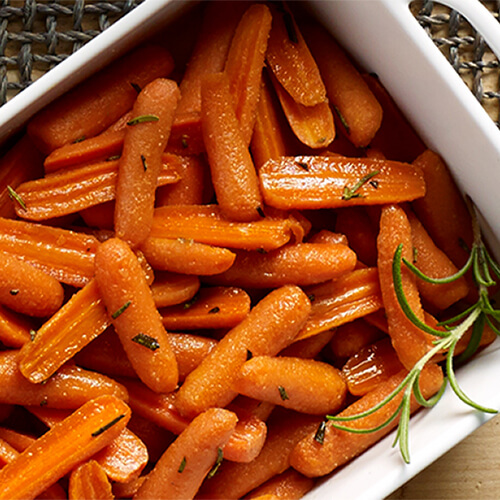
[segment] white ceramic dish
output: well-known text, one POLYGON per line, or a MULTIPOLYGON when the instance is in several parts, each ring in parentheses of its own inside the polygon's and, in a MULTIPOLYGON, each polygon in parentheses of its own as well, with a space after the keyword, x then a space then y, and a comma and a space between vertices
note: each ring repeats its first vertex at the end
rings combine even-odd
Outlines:
MULTIPOLYGON (((365 68, 377 74, 429 146, 441 154, 449 164, 459 184, 474 200, 491 229, 489 235, 497 254, 500 247, 495 242, 500 235, 500 201, 497 191, 500 180, 500 133, 493 123, 408 10, 408 0, 322 0, 308 2, 309 6, 365 68)), ((436 408, 421 412, 412 419, 410 430, 411 464, 405 466, 397 450, 391 447, 393 436, 388 437, 327 479, 307 495, 307 499, 376 499, 385 497, 455 445, 489 418, 468 408, 448 391, 436 408)), ((147 0, 129 14, 3 107, 0 114, 0 141, 4 140, 41 107, 145 37, 154 29, 167 23, 179 12, 193 3, 176 0, 147 0)), ((490 382, 500 378, 500 346, 496 343, 459 371, 458 378, 463 390, 478 402, 500 410, 500 393, 490 382)), ((485 37, 495 51, 500 55, 500 28, 483 6, 473 0, 444 0, 447 4, 460 10, 485 37)))

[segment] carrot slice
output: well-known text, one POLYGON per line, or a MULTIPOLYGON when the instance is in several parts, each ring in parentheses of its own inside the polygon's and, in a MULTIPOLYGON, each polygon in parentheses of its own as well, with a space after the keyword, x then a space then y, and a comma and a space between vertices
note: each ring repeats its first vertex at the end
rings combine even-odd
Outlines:
POLYGON ((127 244, 117 238, 112 238, 101 244, 96 255, 95 277, 104 303, 126 353, 138 375, 151 389, 160 392, 168 392, 176 388, 178 380, 178 372, 177 365, 168 335, 163 327, 150 290, 140 265, 135 255, 127 244))
POLYGON ((112 124, 131 108, 137 96, 133 83, 141 88, 156 78, 166 76, 173 68, 173 58, 162 46, 146 45, 136 49, 68 92, 36 115, 28 125, 28 133, 43 152, 48 153, 61 146, 83 138, 95 136, 112 124))
POLYGON ((221 212, 230 220, 246 222, 260 219, 262 204, 257 175, 248 148, 248 143, 244 142, 233 106, 227 78, 224 73, 214 73, 206 76, 203 81, 201 90, 202 100, 202 131, 212 177, 213 184, 221 212), (224 120, 219 119, 224 115, 224 120))
POLYGON ((158 308, 175 305, 190 300, 198 291, 200 287, 200 282, 198 276, 190 276, 179 274, 164 272, 159 272, 155 274, 155 279, 151 287, 155 303, 158 308))
POLYGON ((154 198, 162 163, 162 155, 168 140, 176 106, 180 97, 180 93, 176 83, 172 80, 156 79, 145 87, 138 96, 133 108, 133 116, 125 135, 122 155, 119 161, 118 179, 116 185, 115 230, 117 236, 129 242, 132 246, 136 246, 143 242, 150 232, 154 209, 154 198))
POLYGON ((228 78, 230 90, 234 100, 234 108, 241 132, 243 143, 247 148, 250 143, 256 116, 256 112, 261 86, 262 71, 264 64, 269 34, 271 30, 272 16, 268 7, 263 4, 254 4, 247 9, 239 23, 231 43, 224 70, 228 78))
POLYGON ((279 249, 266 253, 238 251, 234 264, 224 273, 205 278, 209 282, 224 285, 230 285, 254 288, 270 288, 292 283, 299 285, 311 285, 335 278, 353 270, 356 263, 356 255, 347 246, 340 244, 316 243, 299 243, 285 246, 279 249))
POLYGON ((405 163, 359 158, 348 158, 327 156, 300 156, 298 157, 285 157, 278 160, 269 160, 260 170, 261 189, 265 202, 270 205, 285 210, 296 209, 340 208, 355 205, 368 205, 394 203, 413 200, 425 195, 425 184, 423 176, 419 169, 405 163))
POLYGON ((70 475, 69 482, 69 499, 74 500, 111 500, 114 498, 111 486, 105 473, 101 466, 94 460, 90 460, 74 468, 70 475))
POLYGON ((0 493, 0 498, 7 499, 13 499, 34 498, 46 488, 53 484, 61 477, 70 471, 73 467, 89 458, 116 438, 126 425, 130 417, 130 410, 124 402, 114 396, 103 396, 85 404, 62 422, 42 436, 14 461, 4 467, 0 472, 0 482, 2 486, 0 493))
POLYGON ((185 330, 219 328, 230 328, 235 326, 245 318, 250 310, 250 297, 243 289, 232 287, 201 288, 197 295, 185 303, 161 309, 160 312, 164 327, 171 330, 185 330))
POLYGON ((307 289, 307 293, 312 301, 311 315, 305 325, 296 338, 296 340, 303 339, 349 322, 381 309, 383 305, 380 289, 377 268, 367 268, 353 271, 334 280, 307 289))
POLYGON ((13 255, 48 273, 59 281, 72 286, 82 287, 91 279, 94 273, 94 258, 96 249, 99 244, 97 239, 93 236, 53 227, 21 221, 0 218, 0 251, 13 255))
POLYGON ((273 477, 246 496, 250 500, 254 500, 267 498, 272 499, 300 499, 313 488, 315 484, 314 480, 303 475, 291 468, 284 472, 273 477))

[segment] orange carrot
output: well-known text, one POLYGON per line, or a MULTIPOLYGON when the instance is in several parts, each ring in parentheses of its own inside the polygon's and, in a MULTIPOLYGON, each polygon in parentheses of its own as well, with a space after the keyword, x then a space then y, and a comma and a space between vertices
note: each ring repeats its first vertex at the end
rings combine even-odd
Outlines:
POLYGON ((311 243, 292 244, 267 253, 237 251, 236 260, 229 270, 224 273, 207 278, 208 282, 224 285, 230 285, 254 288, 270 288, 292 283, 299 285, 311 285, 335 278, 354 269, 356 262, 356 255, 346 246, 341 244, 311 243))
POLYGON ((44 384, 33 384, 24 377, 18 369, 19 351, 2 351, 0 355, 0 403, 27 405, 40 405, 52 408, 75 409, 88 401, 104 394, 110 394, 127 401, 127 392, 123 386, 103 375, 69 365, 63 367, 44 384))
POLYGON ((316 233, 307 239, 309 243, 331 243, 338 244, 349 245, 349 241, 345 234, 341 233, 335 233, 326 229, 323 229, 316 233))
POLYGON ((14 461, 18 456, 17 450, 2 438, 0 438, 0 469, 2 468, 7 464, 14 461))
POLYGON ((329 344, 335 333, 335 329, 331 329, 304 339, 296 341, 279 353, 280 356, 284 356, 308 359, 312 359, 319 355, 323 348, 329 344))
POLYGON ((190 300, 196 294, 200 287, 200 282, 197 276, 188 276, 179 274, 164 272, 156 272, 155 279, 151 287, 155 303, 158 308, 174 305, 190 300))
POLYGON ((130 417, 130 410, 124 402, 112 396, 103 396, 85 404, 79 409, 41 437, 15 460, 3 468, 0 472, 0 482, 2 486, 0 493, 0 498, 4 499, 25 498, 34 498, 45 489, 54 483, 61 477, 70 471, 73 467, 89 458, 113 440, 125 427, 130 417))
POLYGON ((245 497, 251 500, 263 499, 263 496, 269 495, 272 498, 276 499, 299 500, 314 487, 315 483, 312 479, 304 476, 291 468, 280 474, 275 476, 267 481, 262 485, 251 492, 251 493, 245 497))
POLYGON ((74 286, 81 287, 89 281, 93 275, 94 261, 95 252, 99 243, 95 237, 88 235, 55 227, 51 227, 38 224, 0 218, 0 251, 16 256, 49 274, 63 283, 74 286))
POLYGON ((78 213, 82 218, 87 226, 93 228, 97 228, 107 230, 113 230, 114 224, 114 213, 115 205, 114 201, 105 202, 101 204, 92 206, 82 210, 78 213))
POLYGON ((340 208, 355 205, 368 205, 403 202, 422 197, 425 193, 424 179, 419 169, 407 164, 396 162, 375 160, 364 158, 349 158, 326 156, 301 156, 297 157, 284 157, 279 160, 269 160, 260 170, 260 177, 262 193, 266 204, 286 210, 299 209, 340 208))
POLYGON ((381 309, 383 305, 378 278, 377 268, 367 268, 353 271, 334 280, 308 288, 307 293, 312 301, 311 315, 303 328, 296 338, 298 340, 306 338, 324 331, 349 322, 381 309))
POLYGON ((161 168, 162 155, 168 140, 176 106, 180 97, 180 92, 175 82, 164 79, 156 79, 144 88, 138 96, 133 108, 133 118, 128 124, 124 140, 123 152, 119 162, 118 178, 116 187, 115 228, 117 236, 128 241, 132 246, 136 246, 144 241, 150 232, 154 209, 154 197, 161 168))
POLYGON ((212 246, 180 238, 175 239, 148 237, 140 247, 147 260, 154 269, 194 275, 208 275, 217 274, 226 271, 234 262, 236 255, 227 249, 212 246))
POLYGON ((243 139, 233 107, 227 79, 224 73, 209 74, 204 78, 201 91, 202 99, 202 131, 215 191, 221 211, 229 220, 246 222, 260 219, 262 205, 257 176, 248 148, 243 139))
POLYGON ((36 438, 30 435, 5 427, 0 427, 0 439, 6 442, 11 446, 18 452, 22 452, 36 440, 36 438))
POLYGON ((0 307, 0 340, 5 346, 10 347, 19 348, 30 340, 30 332, 33 328, 33 325, 23 316, 13 312, 3 307, 0 307))
POLYGON ((245 319, 228 333, 194 371, 189 374, 177 395, 176 405, 181 414, 188 416, 194 416, 213 406, 223 406, 231 401, 236 395, 232 387, 239 370, 247 358, 249 350, 253 355, 274 355, 290 343, 306 320, 310 310, 310 302, 301 290, 294 286, 285 286, 270 293, 256 305, 245 319))
POLYGON ((227 441, 233 432, 237 421, 236 415, 228 410, 217 408, 208 410, 194 419, 182 434, 177 438, 160 459, 135 496, 137 500, 143 499, 168 498, 174 499, 183 498, 193 498, 205 477, 216 462, 222 455, 221 448, 227 441))
POLYGON ((99 289, 96 282, 92 280, 82 289, 73 295, 69 301, 53 316, 37 330, 33 340, 25 344, 21 351, 19 368, 25 377, 33 383, 39 383, 46 380, 56 372, 58 368, 71 358, 86 345, 103 332, 111 324, 100 296, 99 289))
MULTIPOLYGON (((358 455, 385 435, 397 425, 399 419, 395 419, 387 426, 378 431, 366 434, 358 434, 336 429, 330 425, 326 426, 324 439, 322 445, 314 439, 314 431, 297 444, 290 457, 291 464, 296 470, 309 477, 313 477, 327 474, 336 468, 346 463, 353 458, 358 455)), ((394 390, 407 374, 406 370, 403 370, 342 411, 338 416, 349 416, 368 410, 381 401, 394 390)), ((402 393, 386 405, 369 416, 344 424, 347 426, 361 429, 375 427, 386 421, 389 416, 393 414, 400 402, 402 393)), ((422 371, 420 378, 420 388, 425 399, 436 393, 442 385, 443 377, 441 368, 434 364, 427 365, 422 371)), ((415 411, 419 405, 412 396, 411 410, 415 411)))
POLYGON ((163 327, 149 287, 137 258, 126 243, 116 238, 112 238, 101 244, 96 255, 95 277, 104 303, 126 353, 138 375, 149 387, 158 392, 169 392, 176 387, 178 380, 178 372, 177 365, 168 335, 163 327))
POLYGON ((244 14, 239 23, 231 43, 224 70, 229 82, 229 88, 234 100, 234 108, 241 132, 243 143, 247 148, 250 143, 256 116, 257 104, 260 92, 262 73, 269 34, 271 29, 272 16, 267 6, 263 4, 255 4, 250 6, 244 14))
POLYGON ((112 485, 113 493, 115 496, 115 498, 133 498, 148 476, 144 475, 133 479, 127 483, 115 483, 112 485))
POLYGON ((318 24, 313 25, 309 24, 303 27, 303 34, 319 67, 327 92, 328 98, 336 110, 342 123, 342 128, 350 141, 356 146, 367 146, 373 138, 380 126, 383 112, 380 105, 362 77, 343 51, 336 43, 330 34, 318 24))
POLYGON ((69 482, 69 500, 98 500, 102 499, 111 500, 114 498, 111 486, 105 473, 101 466, 94 460, 90 460, 74 468, 70 475, 69 482))
POLYGON ((347 388, 340 371, 329 364, 307 359, 284 357, 257 356, 252 358, 243 365, 233 386, 236 391, 254 399, 267 401, 299 412, 319 415, 337 411, 343 406, 347 392, 347 388))
POLYGON ((137 92, 132 83, 141 88, 154 79, 168 75, 173 67, 173 60, 170 54, 161 46, 146 45, 136 49, 68 92, 36 115, 29 124, 28 133, 43 152, 48 153, 59 147, 77 140, 94 136, 103 131, 131 108, 137 96, 137 92))
POLYGON ((165 328, 173 330, 187 330, 213 328, 230 328, 235 326, 245 318, 250 310, 250 297, 243 289, 231 287, 212 287, 210 288, 201 288, 197 295, 185 303, 161 309, 160 312, 165 328))

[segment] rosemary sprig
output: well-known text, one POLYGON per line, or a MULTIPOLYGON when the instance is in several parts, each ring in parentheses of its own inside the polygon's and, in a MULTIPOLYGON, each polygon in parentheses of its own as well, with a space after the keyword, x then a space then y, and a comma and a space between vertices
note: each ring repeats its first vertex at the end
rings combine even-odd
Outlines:
POLYGON ((326 418, 337 428, 355 433, 370 433, 384 428, 399 416, 399 421, 394 445, 399 444, 401 455, 406 463, 410 462, 409 443, 409 425, 411 396, 415 397, 419 404, 425 407, 432 407, 439 401, 448 383, 459 399, 476 410, 486 413, 498 413, 495 409, 485 407, 475 402, 467 396, 459 386, 453 367, 471 357, 478 349, 485 324, 490 326, 500 336, 500 309, 494 309, 489 299, 488 288, 496 284, 492 276, 500 277, 500 268, 488 251, 482 240, 479 225, 474 207, 469 202, 469 208, 472 218, 474 239, 469 258, 463 268, 453 275, 446 278, 437 279, 426 276, 412 263, 402 257, 403 246, 399 245, 394 255, 392 268, 395 291, 399 303, 409 320, 422 330, 436 336, 433 348, 420 358, 397 388, 378 404, 367 411, 346 417, 328 415, 326 418), (456 316, 437 324, 446 327, 444 331, 431 328, 420 320, 411 309, 405 296, 402 283, 402 263, 417 276, 430 283, 438 284, 449 283, 461 278, 470 268, 478 288, 479 298, 475 304, 456 316), (423 397, 419 387, 419 377, 426 364, 437 354, 445 352, 445 379, 438 393, 428 400, 423 397), (341 424, 370 416, 401 394, 402 398, 394 413, 382 424, 374 428, 356 429, 341 424), (454 358, 456 346, 465 333, 472 328, 472 334, 467 346, 462 354, 454 358))
POLYGON ((361 187, 369 181, 376 175, 380 173, 378 170, 369 173, 364 176, 351 188, 346 185, 343 191, 342 200, 348 201, 353 198, 359 198, 363 196, 358 192, 361 187))

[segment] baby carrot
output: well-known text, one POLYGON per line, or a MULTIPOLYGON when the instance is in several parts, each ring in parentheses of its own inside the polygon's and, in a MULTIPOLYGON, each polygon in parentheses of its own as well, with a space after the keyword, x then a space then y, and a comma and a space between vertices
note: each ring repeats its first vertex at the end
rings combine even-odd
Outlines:
POLYGON ((162 155, 168 140, 176 106, 180 97, 180 93, 176 83, 170 80, 162 79, 156 79, 144 88, 139 94, 133 108, 133 117, 125 134, 123 152, 119 162, 118 178, 116 188, 115 223, 115 230, 117 236, 129 242, 132 246, 136 246, 144 241, 150 232, 154 209, 154 196, 161 168, 162 155))
POLYGON ((344 403, 347 392, 347 388, 340 371, 329 364, 313 360, 280 356, 281 357, 256 356, 245 363, 242 367, 233 387, 238 392, 252 398, 265 401, 304 413, 321 415, 339 410, 344 403))
POLYGON ((221 449, 234 431, 237 419, 235 414, 227 410, 219 408, 210 409, 196 417, 176 440, 170 446, 160 459, 135 496, 135 500, 160 498, 165 499, 193 498, 210 470, 223 457, 221 449))
POLYGON ((173 68, 173 58, 162 46, 146 45, 136 49, 107 67, 103 70, 71 90, 36 115, 28 125, 28 133, 43 152, 48 153, 61 146, 83 138, 95 136, 104 130, 131 108, 137 96, 137 92, 132 83, 141 88, 156 78, 166 76, 173 68))
POLYGON ((240 368, 247 359, 249 350, 253 355, 274 355, 290 343, 306 320, 310 310, 310 303, 306 295, 297 286, 285 286, 271 292, 255 306, 244 320, 223 337, 217 346, 187 378, 177 394, 176 405, 181 414, 192 417, 213 406, 223 406, 231 401, 236 395, 232 386, 240 368))
POLYGON ((330 329, 310 337, 296 341, 279 353, 279 356, 284 356, 301 358, 306 359, 312 359, 319 355, 323 348, 328 345, 335 333, 336 329, 330 329))
MULTIPOLYGON (((255 459, 259 454, 265 442, 267 431, 267 427, 264 421, 251 413, 236 410, 235 411, 238 417, 238 421, 234 431, 231 436, 222 449, 225 459, 230 461, 242 463, 248 463, 255 459)), ((233 410, 230 405, 228 409, 233 410)))
POLYGON ((2 438, 0 438, 0 469, 4 467, 7 464, 15 460, 18 456, 17 450, 2 438))
POLYGON ((36 440, 36 438, 28 434, 21 432, 5 427, 0 427, 0 439, 6 442, 11 446, 18 452, 22 452, 36 440))
POLYGON ((198 277, 180 274, 164 272, 156 272, 154 281, 151 287, 155 303, 158 308, 174 305, 190 300, 200 288, 200 282, 198 277))
POLYGON ((75 468, 71 473, 69 479, 69 489, 68 491, 70 500, 113 500, 113 495, 111 485, 102 467, 94 460, 89 460, 75 468))
POLYGON ((299 500, 314 487, 315 481, 299 473, 290 467, 284 472, 273 477, 246 496, 250 500, 263 499, 263 496, 269 495, 269 500, 274 499, 280 499, 299 500))
POLYGON ((323 229, 309 237, 307 241, 310 243, 329 243, 349 245, 349 241, 345 234, 341 232, 336 233, 326 229, 323 229))
POLYGON ((95 277, 104 303, 129 359, 140 377, 151 389, 160 392, 168 392, 176 388, 178 380, 178 372, 177 365, 168 335, 163 327, 150 290, 141 267, 135 255, 127 244, 117 238, 112 238, 101 244, 96 254, 95 277))
POLYGON ((0 472, 0 482, 2 486, 0 493, 0 498, 4 499, 25 498, 34 498, 45 489, 54 483, 78 464, 89 458, 113 440, 125 427, 130 417, 130 410, 124 402, 114 396, 103 396, 85 404, 62 422, 42 436, 15 460, 3 468, 0 472))
POLYGON ((224 73, 214 73, 206 76, 203 81, 201 90, 202 100, 202 131, 215 191, 222 214, 230 220, 246 222, 256 220, 261 217, 262 205, 257 176, 248 148, 248 144, 244 142, 233 106, 227 78, 224 73))

